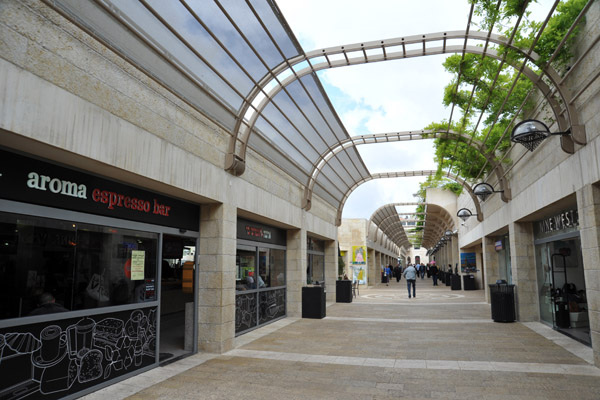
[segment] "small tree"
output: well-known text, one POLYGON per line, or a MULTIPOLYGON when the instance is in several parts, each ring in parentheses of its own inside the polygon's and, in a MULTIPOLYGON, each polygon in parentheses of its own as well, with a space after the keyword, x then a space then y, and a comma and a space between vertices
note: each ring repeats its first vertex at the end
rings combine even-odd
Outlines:
POLYGON ((345 269, 345 263, 342 257, 340 255, 338 258, 338 277, 342 277, 344 273, 345 269))

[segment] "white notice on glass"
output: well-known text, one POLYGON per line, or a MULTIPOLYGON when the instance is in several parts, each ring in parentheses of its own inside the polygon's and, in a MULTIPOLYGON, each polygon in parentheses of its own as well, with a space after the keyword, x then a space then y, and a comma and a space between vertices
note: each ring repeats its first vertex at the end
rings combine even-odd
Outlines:
POLYGON ((144 280, 144 275, 145 251, 136 250, 132 250, 131 259, 131 280, 144 280))

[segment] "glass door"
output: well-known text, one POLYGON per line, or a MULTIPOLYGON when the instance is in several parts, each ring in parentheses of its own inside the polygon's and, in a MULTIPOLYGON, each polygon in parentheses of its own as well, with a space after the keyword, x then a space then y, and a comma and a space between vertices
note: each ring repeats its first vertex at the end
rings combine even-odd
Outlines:
POLYGON ((196 261, 196 240, 188 237, 163 235, 161 278, 160 313, 161 319, 159 352, 160 362, 169 361, 191 354, 194 350, 194 328, 195 304, 194 297, 196 261))
POLYGON ((559 331, 585 344, 591 344, 585 281, 579 236, 536 245, 536 253, 540 311, 541 320, 551 325, 559 331))

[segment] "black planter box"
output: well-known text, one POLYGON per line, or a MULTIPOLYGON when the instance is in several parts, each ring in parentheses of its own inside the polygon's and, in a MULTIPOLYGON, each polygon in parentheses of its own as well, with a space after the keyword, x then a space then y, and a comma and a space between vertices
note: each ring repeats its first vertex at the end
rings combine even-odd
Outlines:
POLYGON ((353 298, 352 293, 352 281, 348 280, 337 280, 336 283, 336 302, 345 303, 351 303, 353 298))
POLYGON ((516 318, 514 296, 514 285, 502 284, 489 284, 491 303, 491 312, 493 321, 498 322, 513 322, 516 318))
POLYGON ((461 277, 458 275, 451 275, 451 290, 461 290, 461 277))
POLYGON ((305 287, 302 287, 302 318, 310 318, 321 319, 326 316, 325 288, 321 286, 309 286, 305 287))
POLYGON ((476 286, 475 279, 474 275, 468 274, 470 275, 463 275, 463 280, 464 290, 476 290, 476 286))

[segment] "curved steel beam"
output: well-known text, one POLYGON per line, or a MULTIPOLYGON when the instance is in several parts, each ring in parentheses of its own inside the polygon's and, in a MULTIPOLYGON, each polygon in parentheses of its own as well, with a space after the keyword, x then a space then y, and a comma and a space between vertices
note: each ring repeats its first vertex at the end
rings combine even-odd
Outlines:
MULTIPOLYGON (((368 177, 356 182, 353 186, 348 189, 340 203, 336 218, 336 226, 340 226, 342 219, 341 217, 343 208, 350 194, 359 186, 364 183, 375 179, 407 177, 428 176, 434 175, 438 172, 434 170, 427 170, 423 171, 411 171, 388 173, 373 174, 368 177)), ((445 171, 443 175, 461 184, 468 192, 472 199, 476 209, 477 218, 479 222, 483 222, 483 214, 479 203, 469 184, 463 179, 455 175, 445 171)), ((414 213, 405 213, 409 215, 414 213)))
MULTIPOLYGON (((476 46, 447 46, 446 41, 450 39, 469 39, 493 42, 512 49, 525 59, 534 62, 540 58, 537 54, 528 52, 508 43, 506 36, 475 31, 453 31, 368 42, 334 47, 313 51, 284 61, 266 74, 248 94, 237 113, 236 122, 225 162, 225 169, 236 175, 241 175, 245 169, 245 156, 249 138, 261 113, 274 96, 286 86, 304 76, 320 70, 346 66, 424 56, 463 52, 487 56, 497 59, 503 58, 493 49, 476 46), (426 42, 443 42, 442 47, 426 48, 426 42), (406 45, 423 44, 418 50, 407 50, 406 45)), ((561 146, 565 152, 574 153, 573 139, 578 144, 586 144, 585 131, 584 126, 579 124, 578 116, 571 104, 571 95, 552 66, 547 66, 539 76, 524 64, 518 65, 510 60, 504 60, 514 68, 518 69, 536 85, 548 100, 561 131, 571 130, 572 136, 561 136, 561 146), (547 84, 542 79, 543 75, 547 77, 556 90, 566 111, 567 120, 563 117, 561 108, 547 84)))
POLYGON ((504 173, 504 169, 500 162, 497 163, 493 156, 487 152, 483 143, 465 133, 456 132, 452 130, 446 131, 421 130, 419 131, 411 131, 353 136, 340 142, 334 146, 330 147, 327 151, 320 155, 318 163, 314 165, 305 189, 302 206, 305 210, 309 210, 311 206, 312 195, 314 186, 318 176, 326 164, 338 153, 347 148, 365 144, 374 144, 413 140, 423 140, 437 138, 443 135, 465 141, 474 143, 481 154, 494 169, 496 175, 498 180, 501 193, 501 199, 505 202, 512 200, 510 185, 508 180, 504 173))

